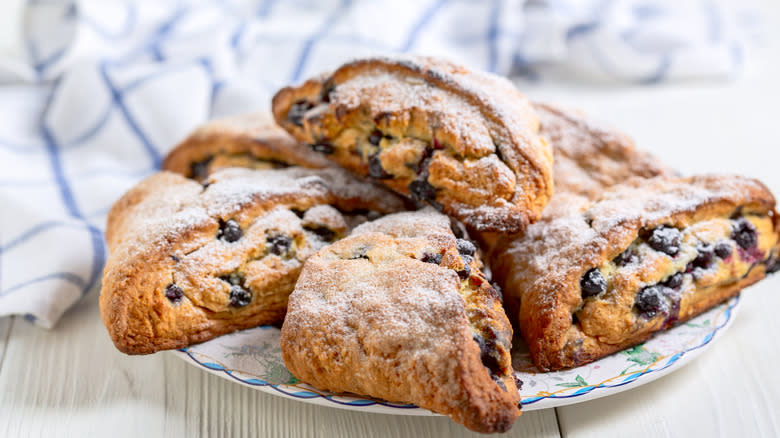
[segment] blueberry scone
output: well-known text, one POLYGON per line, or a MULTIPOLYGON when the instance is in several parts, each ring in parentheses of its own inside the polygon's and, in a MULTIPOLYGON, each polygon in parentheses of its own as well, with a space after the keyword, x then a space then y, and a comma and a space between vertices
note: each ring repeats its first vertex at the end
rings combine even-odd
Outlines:
POLYGON ((475 247, 470 241, 456 238, 450 228, 450 219, 430 209, 417 212, 398 213, 358 226, 349 236, 321 250, 309 259, 291 296, 281 335, 282 356, 289 370, 299 379, 323 390, 357 393, 391 401, 411 403, 451 417, 468 428, 482 432, 497 432, 509 429, 520 412, 518 390, 511 367, 510 353, 512 328, 502 308, 499 295, 480 270, 475 247))
POLYGON ((576 195, 558 194, 550 203, 543 219, 529 228, 523 237, 499 243, 492 267, 497 282, 502 285, 510 318, 514 318, 528 345, 533 362, 544 371, 581 365, 645 340, 658 331, 687 320, 779 269, 778 256, 778 229, 773 195, 758 181, 736 176, 700 176, 689 178, 653 178, 614 186, 593 202, 576 195))
POLYGON ((632 178, 649 178, 659 176, 677 176, 673 170, 648 153, 636 148, 632 139, 624 133, 612 127, 592 119, 577 111, 567 110, 548 104, 534 103, 533 107, 540 120, 540 133, 553 148, 555 192, 578 194, 592 199, 598 197, 607 188, 632 178))
POLYGON ((125 353, 140 354, 182 347, 237 330, 282 321, 287 301, 305 260, 319 249, 346 234, 351 226, 373 216, 403 210, 403 201, 389 191, 355 179, 343 170, 334 168, 314 170, 292 167, 278 170, 227 169, 211 174, 204 185, 174 173, 162 172, 144 180, 118 200, 109 212, 106 235, 110 253, 104 272, 100 300, 101 316, 116 347, 125 353))
POLYGON ((199 127, 170 152, 163 163, 162 168, 201 181, 206 179, 211 172, 228 167, 240 167, 260 169, 282 168, 294 165, 312 168, 323 168, 329 165, 328 160, 316 154, 312 154, 305 145, 298 142, 275 124, 270 114, 261 112, 230 117, 211 121, 199 127))
MULTIPOLYGON (((540 120, 540 135, 552 146, 554 161, 553 170, 556 197, 562 194, 575 194, 594 199, 610 187, 634 178, 649 178, 659 176, 677 176, 676 172, 648 153, 636 148, 632 139, 621 131, 592 119, 577 111, 565 110, 552 105, 534 102, 533 107, 540 120)), ((494 247, 496 241, 505 237, 496 233, 476 232, 472 230, 471 234, 486 248, 494 247)), ((550 214, 549 208, 542 211, 542 218, 550 214)), ((502 257, 499 253, 493 252, 492 257, 502 257)))
POLYGON ((360 176, 369 176, 400 193, 429 204, 479 231, 517 232, 537 219, 552 193, 552 156, 549 146, 537 135, 539 122, 526 98, 507 80, 490 74, 475 72, 439 59, 417 57, 361 59, 345 64, 332 73, 308 80, 300 86, 281 89, 273 98, 273 112, 278 123, 300 141, 310 144, 312 149, 360 176))

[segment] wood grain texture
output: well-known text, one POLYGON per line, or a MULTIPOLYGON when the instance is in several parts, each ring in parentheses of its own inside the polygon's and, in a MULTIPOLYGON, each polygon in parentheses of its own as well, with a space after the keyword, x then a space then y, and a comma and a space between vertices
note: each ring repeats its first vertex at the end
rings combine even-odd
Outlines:
MULTIPOLYGON (((475 437, 480 435, 469 431, 445 417, 418 417, 360 413, 285 399, 244 387, 204 372, 167 353, 135 357, 123 355, 114 349, 99 319, 96 294, 90 294, 63 318, 54 331, 43 330, 18 318, 8 339, 5 365, 0 370, 0 397, 0 436, 106 436, 151 437, 156 436, 211 437, 263 436, 274 437, 410 437, 475 437)), ((506 436, 527 437, 559 437, 554 409, 525 413, 506 436)), ((0 320, 0 340, 10 326, 10 319, 0 320)))

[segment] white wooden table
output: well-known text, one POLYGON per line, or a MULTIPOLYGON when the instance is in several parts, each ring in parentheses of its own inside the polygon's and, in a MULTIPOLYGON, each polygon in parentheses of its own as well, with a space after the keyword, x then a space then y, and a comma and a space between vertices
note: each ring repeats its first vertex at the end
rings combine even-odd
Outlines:
MULTIPOLYGON (((92 292, 67 314, 53 331, 43 330, 18 317, 0 319, 0 437, 33 436, 117 436, 140 437, 173 436, 310 436, 347 437, 476 436, 447 418, 413 417, 358 413, 288 400, 245 388, 201 371, 166 353, 132 358, 115 351, 98 317, 97 292, 92 292)), ((714 345, 691 364, 662 379, 617 395, 567 407, 525 413, 507 436, 636 437, 682 436, 769 437, 780 435, 780 311, 780 274, 746 291, 735 323, 714 345)), ((740 81, 728 84, 682 84, 660 87, 523 86, 530 97, 579 107, 630 132, 640 144, 687 174, 706 172, 735 172, 758 177, 780 195, 780 13, 778 6, 767 7, 769 39, 757 62, 740 81)))

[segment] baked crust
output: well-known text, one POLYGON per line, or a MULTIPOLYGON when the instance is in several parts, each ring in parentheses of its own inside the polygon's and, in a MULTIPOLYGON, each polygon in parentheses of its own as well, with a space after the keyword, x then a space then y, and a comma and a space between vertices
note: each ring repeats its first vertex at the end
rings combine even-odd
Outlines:
POLYGON ((763 278, 767 272, 777 270, 778 231, 774 197, 760 182, 739 176, 710 176, 686 178, 657 178, 631 181, 611 188, 594 201, 575 195, 559 194, 551 201, 542 220, 528 228, 523 237, 499 243, 492 255, 494 279, 503 287, 507 309, 528 344, 533 361, 541 370, 553 370, 581 365, 643 341, 659 330, 691 318, 763 278), (750 230, 751 238, 736 236, 741 230, 750 230))
POLYGON ((332 73, 308 80, 300 86, 281 89, 273 98, 273 112, 278 123, 296 138, 358 175, 373 177, 397 192, 428 203, 479 231, 518 232, 537 219, 552 194, 552 153, 545 141, 538 136, 538 121, 527 99, 507 80, 490 74, 475 72, 439 59, 419 57, 361 59, 345 64, 332 73))
POLYGON ((564 109, 560 107, 543 103, 534 103, 533 107, 540 120, 540 135, 544 137, 552 147, 554 159, 554 177, 556 193, 565 193, 581 195, 593 199, 601 195, 607 188, 633 178, 649 178, 659 176, 678 176, 677 172, 667 166, 650 154, 636 148, 633 140, 626 134, 608 125, 593 119, 578 111, 564 109))
POLYGON ((140 354, 182 347, 237 330, 280 321, 285 313, 286 304, 304 261, 321 247, 346 234, 352 224, 366 220, 365 214, 380 214, 403 210, 403 201, 388 191, 356 179, 340 169, 331 168, 315 170, 293 167, 277 170, 226 169, 210 176, 205 187, 178 174, 164 172, 148 177, 116 202, 109 213, 106 234, 110 254, 104 270, 100 306, 102 319, 116 347, 125 353, 140 354))
POLYGON ((411 403, 449 416, 470 429, 482 432, 501 432, 509 429, 520 412, 520 399, 512 371, 510 353, 512 328, 501 306, 499 295, 481 272, 471 244, 456 238, 450 229, 450 219, 430 209, 422 211, 395 214, 358 226, 350 236, 323 249, 309 259, 291 296, 281 335, 282 355, 289 370, 298 378, 318 388, 336 392, 351 392, 398 402, 411 403))
POLYGON ((270 113, 258 112, 214 120, 201 125, 171 151, 163 162, 162 168, 194 179, 203 180, 212 172, 227 167, 243 167, 259 169, 267 169, 282 168, 293 165, 311 168, 322 168, 330 166, 328 160, 316 154, 312 154, 308 148, 294 139, 285 131, 275 124, 270 113))

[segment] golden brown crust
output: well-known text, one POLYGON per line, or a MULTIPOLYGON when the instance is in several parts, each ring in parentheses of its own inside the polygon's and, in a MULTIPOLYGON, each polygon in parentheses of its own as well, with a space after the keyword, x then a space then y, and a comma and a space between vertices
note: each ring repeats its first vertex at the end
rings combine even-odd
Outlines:
POLYGON ((393 401, 411 403, 450 416, 470 429, 482 432, 508 431, 518 414, 520 399, 511 369, 510 348, 512 330, 500 304, 498 295, 479 270, 479 261, 468 255, 473 247, 455 238, 450 229, 448 219, 432 210, 419 212, 395 214, 360 226, 350 236, 320 251, 308 260, 292 295, 282 331, 282 354, 288 368, 296 377, 321 389, 362 394, 393 401))
POLYGON ((574 195, 557 195, 549 205, 544 218, 529 228, 523 237, 498 244, 491 257, 495 280, 503 287, 509 315, 516 320, 536 365, 545 371, 581 365, 644 340, 657 331, 690 318, 764 277, 767 267, 775 267, 778 250, 778 232, 774 210, 775 200, 769 191, 758 181, 736 176, 700 176, 689 178, 659 178, 632 181, 611 188, 595 201, 574 195), (671 228, 677 243, 677 252, 671 255, 661 250, 655 235, 657 230, 671 228), (733 240, 739 226, 748 227, 755 238, 755 247, 743 248, 733 240), (585 276, 595 270, 594 275, 604 280, 603 288, 592 295, 584 287, 585 276), (725 254, 714 255, 713 248, 723 243, 725 254), (657 293, 655 304, 649 307, 647 296, 657 293))
POLYGON ((176 174, 165 172, 151 176, 124 195, 109 212, 106 235, 110 253, 104 272, 100 302, 102 320, 117 348, 128 354, 145 354, 164 349, 179 348, 237 330, 275 322, 283 318, 287 300, 305 260, 318 249, 346 233, 352 221, 349 211, 385 213, 402 210, 403 202, 388 191, 355 179, 342 170, 333 168, 314 170, 293 167, 276 170, 226 169, 210 176, 207 187, 176 174))
POLYGON ((549 146, 537 135, 538 121, 525 97, 507 80, 492 75, 474 72, 448 62, 431 58, 410 57, 406 58, 375 58, 359 60, 343 65, 332 74, 309 80, 300 86, 284 88, 274 96, 273 109, 277 122, 299 140, 313 145, 314 150, 326 153, 328 158, 359 175, 370 175, 398 192, 429 203, 480 231, 518 232, 537 218, 552 194, 552 156, 549 146))
MULTIPOLYGON (((540 135, 551 145, 554 158, 553 172, 556 196, 563 194, 574 194, 593 199, 601 195, 607 188, 634 178, 649 178, 659 176, 677 177, 677 172, 670 168, 648 153, 636 148, 632 139, 624 133, 603 123, 594 120, 578 111, 566 110, 553 105, 542 103, 534 103, 533 107, 540 121, 540 135)), ((491 248, 502 235, 494 233, 481 233, 472 229, 471 232, 485 248, 491 248)), ((544 210, 542 215, 548 214, 544 210)))
POLYGON ((554 177, 556 193, 567 193, 580 195, 593 199, 599 196, 607 188, 632 178, 649 178, 659 176, 677 176, 677 172, 662 163, 647 152, 635 148, 633 140, 626 134, 612 127, 594 120, 579 112, 543 103, 534 103, 533 107, 540 120, 540 135, 546 138, 552 147, 554 159, 554 177))
POLYGON ((187 177, 202 180, 210 173, 225 167, 246 167, 260 169, 280 168, 295 165, 311 168, 323 168, 329 166, 328 160, 310 151, 306 146, 296 141, 285 131, 275 124, 270 114, 265 112, 258 112, 214 120, 200 126, 170 152, 163 163, 162 169, 181 174, 187 177))

